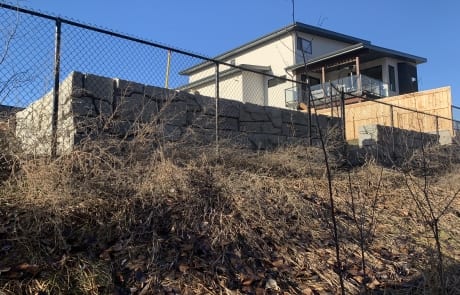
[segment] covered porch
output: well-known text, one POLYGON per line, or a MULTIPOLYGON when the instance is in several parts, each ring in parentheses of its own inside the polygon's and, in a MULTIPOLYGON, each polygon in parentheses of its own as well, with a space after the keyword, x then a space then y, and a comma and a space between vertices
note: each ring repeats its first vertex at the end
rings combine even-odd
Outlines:
POLYGON ((296 108, 300 103, 309 104, 317 108, 326 107, 339 99, 342 92, 347 94, 345 103, 353 103, 361 101, 361 98, 374 99, 418 91, 416 64, 424 62, 425 59, 386 49, 367 44, 360 43, 342 49, 333 53, 315 58, 305 62, 286 68, 295 75, 296 80, 303 82, 285 89, 285 97, 286 107, 296 108))

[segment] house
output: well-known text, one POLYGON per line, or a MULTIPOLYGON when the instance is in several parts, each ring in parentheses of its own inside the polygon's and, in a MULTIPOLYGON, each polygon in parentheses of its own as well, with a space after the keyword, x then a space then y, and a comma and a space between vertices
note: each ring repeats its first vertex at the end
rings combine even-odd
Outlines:
MULTIPOLYGON (((371 99, 399 95, 418 91, 417 65, 426 62, 425 58, 373 45, 369 41, 297 22, 213 58, 228 65, 219 65, 219 96, 256 104, 285 108, 297 108, 300 102, 306 102, 309 96, 318 109, 339 95, 342 90, 348 94, 348 103, 353 102, 353 94, 371 99), (304 81, 303 85, 291 81, 304 81), (257 73, 266 73, 272 76, 261 75, 257 73), (307 88, 312 93, 308 95, 307 88)), ((180 74, 188 76, 189 83, 180 89, 210 96, 215 96, 215 79, 216 65, 209 60, 184 70, 180 74)))

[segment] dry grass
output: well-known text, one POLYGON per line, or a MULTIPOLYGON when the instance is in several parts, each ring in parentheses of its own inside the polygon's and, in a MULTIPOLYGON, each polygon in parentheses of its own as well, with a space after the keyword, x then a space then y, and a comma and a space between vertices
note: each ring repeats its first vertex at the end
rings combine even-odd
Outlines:
MULTIPOLYGON (((320 150, 315 148, 293 147, 258 153, 242 149, 222 149, 219 157, 215 157, 213 147, 184 146, 180 143, 161 144, 152 149, 152 142, 144 138, 142 142, 129 142, 123 147, 108 138, 102 144, 86 143, 81 149, 52 161, 45 158, 17 158, 17 169, 10 169, 0 188, 0 294, 301 294, 334 294, 339 286, 334 268, 333 241, 331 237, 325 175, 320 150)), ((381 186, 376 209, 375 231, 367 246, 366 257, 369 280, 364 282, 360 267, 359 244, 349 205, 348 171, 335 169, 333 177, 347 290, 356 295, 367 283, 367 292, 378 294, 428 294, 433 292, 436 278, 430 261, 432 245, 428 232, 410 199, 401 174, 370 162, 352 170, 353 190, 360 191, 364 206, 365 196, 374 196, 376 180, 381 175, 381 186)), ((457 199, 441 224, 444 252, 448 258, 446 267, 451 295, 459 291, 460 231, 460 205, 457 199)), ((435 179, 430 186, 440 194, 447 194, 458 187, 458 170, 453 168, 440 179, 435 179)))

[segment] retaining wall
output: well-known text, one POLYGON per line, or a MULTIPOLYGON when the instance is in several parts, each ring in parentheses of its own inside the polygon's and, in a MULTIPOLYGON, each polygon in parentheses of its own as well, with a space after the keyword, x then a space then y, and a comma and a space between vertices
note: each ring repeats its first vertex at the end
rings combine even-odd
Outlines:
MULTIPOLYGON (((90 137, 95 139, 99 136, 110 136, 125 140, 132 138, 140 126, 153 123, 160 127, 164 138, 170 140, 179 140, 188 137, 205 144, 215 140, 215 124, 216 104, 214 98, 150 86, 114 78, 110 78, 73 72, 60 84, 57 132, 57 154, 69 153, 84 139, 90 137)), ((305 113, 284 109, 247 104, 234 100, 220 99, 218 111, 219 119, 219 135, 222 140, 258 149, 263 149, 283 144, 297 142, 307 143, 309 138, 308 117, 305 113)), ((53 92, 49 93, 16 114, 16 135, 22 145, 23 150, 31 154, 47 155, 51 153, 51 125, 53 92)), ((334 139, 339 139, 339 132, 333 132, 340 122, 336 118, 319 115, 312 119, 312 138, 317 140, 317 122, 323 133, 334 139)))
POLYGON ((359 146, 367 155, 372 154, 373 156, 381 161, 389 163, 391 162, 398 163, 404 160, 414 152, 424 146, 439 144, 439 135, 435 134, 431 134, 409 130, 374 124, 359 127, 359 146))

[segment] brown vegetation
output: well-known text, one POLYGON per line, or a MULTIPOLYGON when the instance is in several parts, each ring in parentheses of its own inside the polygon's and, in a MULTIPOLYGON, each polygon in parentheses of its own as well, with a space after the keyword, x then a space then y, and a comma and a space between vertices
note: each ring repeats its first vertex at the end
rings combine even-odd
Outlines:
MULTIPOLYGON (((335 245, 331 229, 328 187, 321 150, 313 147, 288 147, 266 152, 256 152, 234 148, 222 149, 218 158, 213 147, 199 147, 175 143, 156 143, 153 151, 148 148, 153 143, 139 137, 121 147, 116 140, 106 139, 101 143, 87 143, 69 155, 53 160, 42 158, 10 157, 0 190, 0 294, 335 294, 339 287, 336 271, 343 271, 347 293, 400 294, 432 294, 438 291, 437 262, 432 260, 435 249, 431 233, 411 196, 403 173, 382 167, 371 161, 362 166, 347 170, 333 167, 332 172, 342 263, 341 270, 337 269, 334 253, 335 245), (366 268, 363 273, 362 249, 366 268)), ((444 255, 445 278, 449 294, 458 294, 460 287, 460 201, 455 199, 439 222, 440 234, 444 255)), ((433 177, 429 185, 435 196, 451 196, 459 187, 457 166, 450 164, 441 177, 433 177)), ((421 178, 414 173, 411 179, 421 178)))

